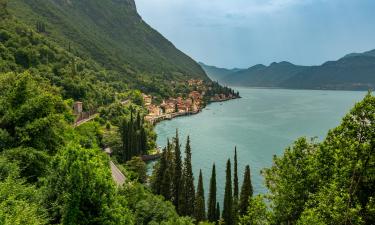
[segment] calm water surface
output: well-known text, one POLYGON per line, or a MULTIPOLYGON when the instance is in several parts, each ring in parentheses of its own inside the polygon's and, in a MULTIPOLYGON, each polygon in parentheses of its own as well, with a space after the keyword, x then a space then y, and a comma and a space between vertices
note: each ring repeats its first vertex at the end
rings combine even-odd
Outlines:
POLYGON ((272 165, 272 155, 281 155, 286 147, 292 143, 295 139, 302 136, 323 138, 330 128, 334 128, 340 123, 341 119, 351 108, 357 102, 365 96, 366 92, 340 91, 288 90, 279 89, 261 89, 239 88, 242 98, 221 103, 212 103, 199 114, 187 117, 182 117, 169 121, 163 121, 157 125, 156 130, 158 135, 157 144, 165 147, 167 138, 173 137, 177 127, 185 145, 186 136, 190 135, 192 148, 193 170, 197 180, 199 169, 203 170, 205 193, 207 195, 212 164, 216 163, 218 192, 218 199, 222 204, 225 179, 225 168, 226 160, 230 157, 233 165, 233 157, 234 147, 237 146, 240 181, 241 181, 245 166, 249 164, 251 168, 253 185, 256 193, 266 191, 263 178, 260 174, 261 169, 272 165))

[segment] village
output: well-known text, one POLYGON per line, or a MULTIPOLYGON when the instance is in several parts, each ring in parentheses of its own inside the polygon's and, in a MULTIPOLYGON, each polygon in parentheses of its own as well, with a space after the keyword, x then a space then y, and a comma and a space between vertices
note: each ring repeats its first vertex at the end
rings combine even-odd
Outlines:
MULTIPOLYGON (((203 80, 196 80, 192 79, 187 81, 188 85, 195 87, 196 91, 191 91, 186 98, 179 97, 175 98, 171 98, 163 100, 161 104, 155 104, 153 100, 153 96, 144 94, 143 95, 144 104, 148 111, 148 113, 145 117, 145 119, 152 124, 154 124, 163 120, 168 120, 180 116, 195 114, 201 111, 205 104, 204 99, 207 90, 203 85, 203 80)), ((227 97, 225 94, 216 94, 209 98, 210 102, 216 102, 229 100, 235 98, 230 93, 227 97)), ((207 88, 210 90, 210 87, 207 88)))

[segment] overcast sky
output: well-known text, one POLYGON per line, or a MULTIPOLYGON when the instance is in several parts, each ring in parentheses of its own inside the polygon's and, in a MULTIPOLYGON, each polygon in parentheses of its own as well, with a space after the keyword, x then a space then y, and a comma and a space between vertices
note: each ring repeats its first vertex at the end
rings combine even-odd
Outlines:
POLYGON ((272 62, 289 61, 296 64, 307 65, 316 65, 328 60, 334 60, 348 53, 365 51, 375 49, 375 0, 135 0, 139 13, 146 22, 156 29, 172 42, 178 48, 196 60, 211 65, 226 67, 239 67, 244 68, 260 63, 268 65, 272 62))

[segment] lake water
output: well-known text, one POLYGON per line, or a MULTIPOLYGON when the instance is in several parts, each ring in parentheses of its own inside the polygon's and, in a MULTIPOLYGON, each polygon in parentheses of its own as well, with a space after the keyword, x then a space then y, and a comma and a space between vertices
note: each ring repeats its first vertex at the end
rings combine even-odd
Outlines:
POLYGON ((199 114, 186 117, 181 117, 168 121, 164 121, 155 126, 158 135, 157 142, 159 146, 165 146, 167 138, 173 137, 178 127, 184 148, 186 136, 190 134, 192 150, 193 171, 196 179, 201 168, 203 172, 205 192, 207 197, 212 165, 215 161, 216 166, 218 195, 218 199, 222 205, 225 180, 225 169, 226 161, 230 156, 233 168, 233 159, 234 147, 237 146, 239 177, 241 186, 245 166, 249 164, 251 168, 252 182, 256 193, 265 192, 264 181, 260 173, 261 169, 272 165, 272 155, 281 155, 286 147, 292 143, 295 139, 302 136, 324 138, 329 129, 333 128, 339 124, 343 116, 359 101, 365 96, 367 92, 341 91, 292 90, 278 89, 260 89, 238 88, 242 98, 221 103, 214 103, 209 105, 199 114))

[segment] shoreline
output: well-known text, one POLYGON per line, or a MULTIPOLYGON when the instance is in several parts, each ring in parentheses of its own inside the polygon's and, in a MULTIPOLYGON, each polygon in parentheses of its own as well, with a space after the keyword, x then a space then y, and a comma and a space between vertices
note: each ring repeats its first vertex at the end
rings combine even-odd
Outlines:
POLYGON ((188 116, 195 115, 201 112, 207 106, 212 103, 217 103, 224 102, 237 99, 239 99, 242 97, 231 97, 233 98, 229 98, 218 100, 213 100, 208 102, 208 103, 198 110, 193 112, 179 112, 168 114, 163 115, 156 118, 151 121, 149 121, 154 127, 159 123, 163 121, 170 120, 171 120, 178 117, 188 116))

